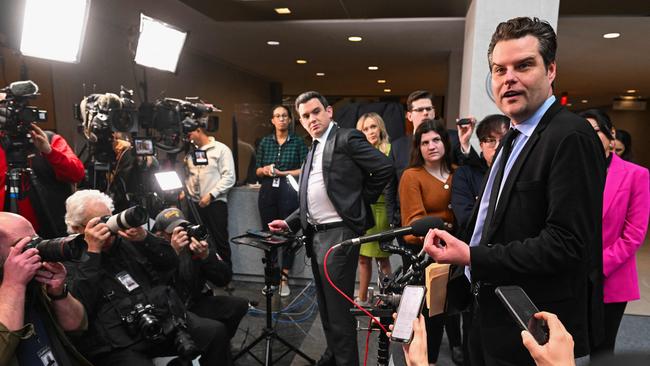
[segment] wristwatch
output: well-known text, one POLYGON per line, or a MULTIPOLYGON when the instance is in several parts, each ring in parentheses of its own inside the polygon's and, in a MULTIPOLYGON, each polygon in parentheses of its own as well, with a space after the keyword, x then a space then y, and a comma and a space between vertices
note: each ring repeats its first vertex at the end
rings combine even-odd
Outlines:
POLYGON ((57 295, 52 295, 48 294, 48 297, 53 301, 61 300, 66 298, 68 296, 69 292, 67 287, 67 283, 65 283, 63 287, 63 290, 61 294, 57 295))

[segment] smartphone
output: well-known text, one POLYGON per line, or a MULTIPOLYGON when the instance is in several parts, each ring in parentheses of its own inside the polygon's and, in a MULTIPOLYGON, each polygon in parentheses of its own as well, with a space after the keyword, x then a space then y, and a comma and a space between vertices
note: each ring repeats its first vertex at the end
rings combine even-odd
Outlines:
POLYGON ((462 118, 457 121, 456 124, 460 126, 465 125, 471 124, 472 120, 469 118, 462 118))
POLYGON ((248 229, 247 232, 248 234, 261 238, 270 238, 272 235, 272 233, 264 231, 252 229, 248 229))
POLYGON ((545 345, 548 341, 549 333, 547 323, 542 319, 538 319, 534 317, 534 313, 540 312, 521 287, 517 286, 500 286, 495 289, 495 293, 509 312, 521 330, 525 330, 529 331, 540 345, 545 345))
POLYGON ((425 291, 425 286, 413 286, 409 285, 404 288, 398 308, 397 315, 391 335, 391 341, 406 343, 410 343, 413 336, 413 321, 418 317, 421 312, 424 301, 425 291))

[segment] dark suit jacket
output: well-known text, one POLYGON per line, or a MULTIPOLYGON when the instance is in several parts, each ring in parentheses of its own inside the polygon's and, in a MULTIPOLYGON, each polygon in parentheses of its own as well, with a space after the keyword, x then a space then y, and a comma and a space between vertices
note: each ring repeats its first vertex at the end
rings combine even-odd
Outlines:
POLYGON ((451 203, 455 218, 457 223, 458 233, 464 233, 472 213, 477 198, 481 194, 483 181, 488 169, 485 159, 481 158, 478 163, 468 164, 460 167, 455 171, 453 181, 451 203))
MULTIPOLYGON (((374 226, 374 219, 370 209, 370 204, 375 203, 394 172, 392 163, 386 155, 368 143, 364 135, 356 129, 341 128, 335 125, 328 136, 323 152, 322 160, 324 179, 328 196, 339 215, 349 228, 361 235, 368 229, 374 226)), ((300 213, 298 209, 285 219, 294 232, 300 227, 300 213)), ((304 165, 299 179, 306 179, 302 176, 305 171, 304 165)))
MULTIPOLYGON (((494 356, 510 360, 518 360, 520 364, 533 361, 521 344, 521 337, 510 316, 494 294, 494 285, 520 285, 539 309, 556 313, 574 339, 576 357, 588 354, 588 317, 602 310, 602 284, 600 274, 602 270, 601 212, 605 173, 605 165, 603 148, 592 127, 583 119, 568 111, 556 102, 548 109, 515 162, 505 182, 491 226, 478 246, 471 247, 471 266, 472 280, 485 283, 479 295, 483 349, 494 356)), ((473 228, 476 222, 476 209, 468 226, 473 228)), ((472 233, 468 230, 467 242, 472 233)))

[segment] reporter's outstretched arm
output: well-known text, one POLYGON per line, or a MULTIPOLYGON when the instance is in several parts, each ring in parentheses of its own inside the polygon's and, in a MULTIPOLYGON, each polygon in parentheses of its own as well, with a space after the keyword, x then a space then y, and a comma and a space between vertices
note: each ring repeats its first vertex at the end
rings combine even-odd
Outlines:
POLYGON ((544 345, 540 345, 528 331, 522 331, 522 341, 534 360, 537 366, 575 366, 574 349, 574 342, 572 337, 555 314, 544 312, 540 312, 533 315, 538 319, 544 319, 548 325, 549 331, 549 341, 544 345))

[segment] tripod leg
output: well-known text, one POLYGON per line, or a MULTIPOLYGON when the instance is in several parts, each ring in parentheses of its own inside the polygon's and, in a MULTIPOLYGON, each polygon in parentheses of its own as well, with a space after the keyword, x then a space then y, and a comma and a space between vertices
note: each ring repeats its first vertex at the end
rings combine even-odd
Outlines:
POLYGON ((315 360, 314 360, 304 353, 291 344, 289 343, 276 333, 273 334, 274 338, 281 342, 283 344, 298 355, 300 356, 311 364, 315 364, 315 360))

